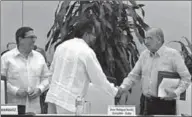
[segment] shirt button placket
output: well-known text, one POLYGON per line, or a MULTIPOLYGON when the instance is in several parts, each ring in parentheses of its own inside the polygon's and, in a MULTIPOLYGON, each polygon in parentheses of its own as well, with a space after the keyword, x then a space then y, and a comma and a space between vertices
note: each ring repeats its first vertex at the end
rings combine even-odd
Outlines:
MULTIPOLYGON (((29 58, 26 58, 26 68, 27 80, 28 81, 29 81, 29 58)), ((30 83, 28 82, 28 86, 27 89, 28 89, 30 83)))
POLYGON ((152 84, 152 80, 150 78, 150 86, 149 91, 151 95, 152 91, 151 89, 153 88, 151 88, 152 84))
POLYGON ((154 56, 152 56, 152 61, 150 62, 152 62, 150 71, 149 84, 149 91, 148 89, 149 94, 152 94, 152 89, 151 91, 152 87, 152 73, 154 61, 154 56))

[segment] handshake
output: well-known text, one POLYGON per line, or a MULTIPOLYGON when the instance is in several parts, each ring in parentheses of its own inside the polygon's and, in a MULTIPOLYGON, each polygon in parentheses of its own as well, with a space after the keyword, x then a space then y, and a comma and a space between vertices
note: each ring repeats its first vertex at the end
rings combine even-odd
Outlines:
POLYGON ((130 89, 119 87, 118 86, 118 91, 115 97, 115 105, 126 105, 128 100, 129 90, 130 89))

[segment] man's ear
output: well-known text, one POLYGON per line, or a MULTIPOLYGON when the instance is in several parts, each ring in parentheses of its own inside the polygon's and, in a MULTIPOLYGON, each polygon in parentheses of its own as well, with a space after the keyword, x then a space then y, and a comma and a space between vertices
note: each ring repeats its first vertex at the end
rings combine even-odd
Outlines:
POLYGON ((84 38, 87 38, 88 35, 87 32, 85 32, 82 37, 82 38, 86 39, 84 38))
POLYGON ((85 36, 88 36, 88 34, 89 33, 85 32, 85 36))
POLYGON ((20 37, 18 39, 20 44, 20 41, 24 38, 20 37))
POLYGON ((158 40, 158 43, 162 43, 162 40, 160 35, 157 36, 158 40))

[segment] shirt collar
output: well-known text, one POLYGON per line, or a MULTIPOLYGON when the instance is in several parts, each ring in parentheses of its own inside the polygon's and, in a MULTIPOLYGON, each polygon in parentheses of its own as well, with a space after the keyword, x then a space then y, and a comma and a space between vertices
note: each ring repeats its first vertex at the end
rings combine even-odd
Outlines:
POLYGON ((17 55, 21 54, 16 46, 14 53, 15 56, 19 56, 17 55))
POLYGON ((76 38, 75 36, 74 40, 75 40, 82 43, 86 44, 88 47, 88 45, 83 39, 79 38, 76 38))
MULTIPOLYGON (((14 53, 15 57, 21 55, 22 55, 18 49, 18 47, 16 47, 14 53)), ((32 51, 34 51, 33 49, 29 55, 30 56, 32 56, 34 52, 32 51)))
POLYGON ((160 56, 162 56, 164 52, 165 48, 165 45, 162 45, 156 53, 160 56))
POLYGON ((150 56, 152 57, 153 56, 157 56, 155 55, 159 56, 162 56, 164 52, 165 46, 166 45, 162 45, 159 49, 159 50, 156 51, 158 52, 153 53, 149 51, 150 56))

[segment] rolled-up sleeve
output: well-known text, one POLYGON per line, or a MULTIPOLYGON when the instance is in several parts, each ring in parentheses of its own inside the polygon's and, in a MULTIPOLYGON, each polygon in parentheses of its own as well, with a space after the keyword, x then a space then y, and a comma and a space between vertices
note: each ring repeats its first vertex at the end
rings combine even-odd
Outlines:
POLYGON ((115 97, 116 93, 117 93, 117 89, 114 85, 114 84, 109 82, 106 77, 106 76, 103 71, 98 61, 94 52, 90 52, 90 56, 89 54, 86 58, 86 67, 88 75, 92 83, 102 90, 103 90, 110 95, 110 96, 115 97))
POLYGON ((179 75, 180 75, 181 79, 177 88, 174 92, 175 92, 178 97, 181 93, 182 93, 187 89, 191 82, 191 76, 186 66, 182 57, 179 53, 175 53, 174 56, 173 62, 175 66, 174 66, 179 75))

